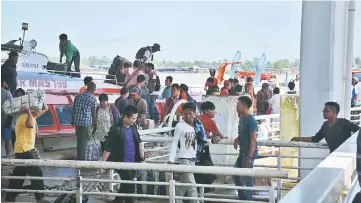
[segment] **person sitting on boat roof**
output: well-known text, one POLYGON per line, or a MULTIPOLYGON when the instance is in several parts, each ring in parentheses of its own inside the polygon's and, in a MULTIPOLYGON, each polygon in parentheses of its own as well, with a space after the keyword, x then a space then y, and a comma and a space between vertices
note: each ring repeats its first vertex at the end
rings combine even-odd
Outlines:
POLYGON ((171 76, 167 76, 165 80, 165 86, 166 86, 163 90, 162 94, 158 96, 158 99, 167 99, 172 96, 171 89, 172 84, 173 80, 173 77, 171 76))
POLYGON ((137 76, 139 75, 143 75, 145 74, 142 68, 142 65, 140 60, 135 60, 133 64, 134 69, 132 73, 130 75, 130 68, 125 68, 121 70, 121 73, 125 75, 125 82, 123 86, 124 87, 130 87, 134 85, 136 85, 137 81, 137 76))
POLYGON ((59 45, 60 57, 60 61, 58 62, 62 63, 62 59, 65 54, 66 59, 67 71, 67 72, 71 72, 71 67, 73 62, 74 62, 75 72, 79 72, 76 74, 69 74, 72 76, 81 78, 80 77, 80 54, 77 48, 72 44, 70 40, 68 40, 68 36, 65 34, 61 34, 59 37, 60 42, 59 45))
POLYGON ((223 96, 229 96, 229 90, 231 87, 230 82, 227 80, 225 80, 224 83, 224 85, 221 89, 220 95, 223 96))
POLYGON ((141 127, 141 129, 147 129, 146 120, 148 115, 148 111, 147 102, 142 98, 141 97, 141 92, 139 88, 137 87, 133 87, 130 91, 131 99, 128 104, 129 105, 133 105, 136 107, 137 107, 138 112, 138 116, 137 125, 141 127))
POLYGON ((84 86, 80 88, 80 93, 84 93, 82 92, 86 91, 87 87, 88 84, 93 81, 93 78, 90 76, 86 76, 84 79, 84 86))
POLYGON ((142 61, 144 63, 148 61, 153 61, 153 54, 156 52, 160 51, 160 45, 156 43, 152 46, 149 46, 140 48, 137 52, 135 58, 142 61))
POLYGON ((210 76, 212 77, 207 78, 204 89, 206 92, 209 89, 211 89, 211 87, 219 85, 218 84, 218 80, 215 76, 216 70, 212 69, 210 71, 210 76))
POLYGON ((321 141, 321 140, 325 139, 331 153, 337 149, 341 145, 349 138, 350 138, 353 133, 357 132, 360 128, 359 126, 344 118, 338 118, 337 116, 340 110, 339 104, 335 102, 326 102, 324 105, 323 116, 326 120, 321 127, 321 128, 314 136, 310 137, 293 137, 290 141, 311 142, 316 143, 321 141))
POLYGON ((17 74, 16 65, 18 61, 19 56, 17 52, 13 51, 12 50, 9 54, 9 57, 1 67, 1 78, 5 81, 6 85, 13 96, 15 95, 15 92, 17 88, 17 74))

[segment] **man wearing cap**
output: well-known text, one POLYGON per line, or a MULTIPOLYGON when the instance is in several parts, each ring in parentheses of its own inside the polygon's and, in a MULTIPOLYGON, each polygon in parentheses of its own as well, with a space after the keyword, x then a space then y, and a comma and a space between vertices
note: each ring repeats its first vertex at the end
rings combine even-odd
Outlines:
POLYGON ((258 91, 256 96, 257 102, 257 115, 265 115, 267 110, 268 110, 269 106, 268 100, 271 99, 272 95, 272 92, 270 91, 270 87, 268 83, 263 83, 262 85, 262 89, 258 91))
POLYGON ((137 123, 142 129, 146 129, 146 122, 148 111, 147 112, 148 107, 147 106, 147 102, 142 98, 141 97, 141 90, 137 87, 133 87, 130 91, 131 100, 130 100, 128 104, 131 105, 135 105, 133 106, 137 107, 138 112, 138 116, 137 123))
POLYGON ((1 67, 1 76, 4 81, 12 94, 14 97, 15 92, 17 88, 17 76, 16 65, 18 61, 19 56, 17 52, 13 51, 12 50, 9 54, 9 57, 1 67))

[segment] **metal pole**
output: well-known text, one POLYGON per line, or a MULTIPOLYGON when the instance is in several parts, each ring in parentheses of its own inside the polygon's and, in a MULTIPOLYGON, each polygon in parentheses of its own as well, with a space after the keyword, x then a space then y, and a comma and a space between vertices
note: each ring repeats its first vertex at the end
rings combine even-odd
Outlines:
MULTIPOLYGON (((282 193, 282 189, 281 191, 282 186, 282 182, 281 178, 277 178, 277 199, 278 201, 281 199, 282 193)), ((281 149, 279 146, 279 153, 277 155, 277 169, 280 170, 281 170, 281 163, 282 165, 281 158, 281 149)))
POLYGON ((170 180, 169 191, 169 203, 175 203, 175 180, 170 180))
POLYGON ((76 203, 82 203, 82 179, 81 175, 80 170, 78 170, 78 174, 76 180, 76 203))
MULTIPOLYGON (((275 198, 276 199, 275 195, 275 191, 274 187, 270 186, 269 189, 269 202, 271 203, 275 203, 276 202, 275 198)), ((279 201, 278 199, 277 202, 279 201)))
MULTIPOLYGON (((200 187, 199 197, 202 198, 204 198, 204 187, 200 187)), ((202 201, 201 199, 200 203, 204 203, 203 199, 202 201)))
POLYGON ((348 12, 347 33, 347 37, 346 41, 347 45, 346 58, 346 65, 345 86, 345 101, 344 118, 348 119, 349 118, 350 118, 351 107, 350 103, 351 97, 351 84, 352 70, 353 58, 354 38, 354 31, 355 11, 355 2, 356 1, 352 0, 348 2, 348 12))

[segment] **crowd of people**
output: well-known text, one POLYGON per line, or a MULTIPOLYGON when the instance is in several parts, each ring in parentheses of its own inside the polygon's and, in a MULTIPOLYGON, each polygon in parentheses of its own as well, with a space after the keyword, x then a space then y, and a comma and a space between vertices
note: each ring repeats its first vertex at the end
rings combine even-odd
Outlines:
MULTIPOLYGON (((112 105, 109 101, 109 96, 103 93, 98 96, 99 106, 95 97, 96 85, 91 77, 84 77, 84 85, 74 100, 71 124, 75 127, 75 132, 77 139, 77 160, 98 161, 101 153, 101 161, 123 162, 130 163, 141 162, 145 160, 139 130, 147 129, 149 118, 159 125, 166 121, 166 117, 160 115, 156 106, 156 99, 165 100, 163 115, 168 115, 179 100, 188 101, 176 109, 176 115, 183 118, 173 121, 173 140, 171 144, 168 164, 174 164, 178 156, 178 164, 191 166, 195 165, 210 166, 214 165, 210 154, 209 144, 218 142, 222 139, 228 139, 227 135, 222 134, 214 120, 216 109, 215 104, 209 101, 201 103, 200 107, 201 113, 197 113, 197 103, 189 93, 188 85, 175 83, 172 76, 167 76, 164 82, 164 88, 160 95, 156 94, 161 86, 159 78, 154 70, 154 64, 149 62, 153 52, 160 51, 160 46, 156 44, 141 51, 133 63, 120 70, 125 76, 125 82, 120 91, 120 95, 112 105)), ((261 88, 256 95, 253 84, 253 78, 248 77, 243 85, 236 79, 229 79, 223 82, 223 87, 219 88, 220 83, 215 76, 215 71, 211 70, 210 75, 205 84, 206 95, 229 96, 238 96, 238 101, 236 109, 239 117, 238 123, 238 134, 234 140, 234 148, 240 152, 234 167, 241 168, 253 168, 254 161, 258 156, 257 136, 258 124, 253 115, 280 114, 280 89, 275 86, 272 90, 269 83, 263 83, 261 88)), ((19 116, 7 116, 2 109, 2 138, 5 142, 6 155, 9 159, 15 142, 15 158, 22 159, 40 159, 39 153, 35 147, 35 140, 37 132, 37 126, 36 119, 49 109, 45 103, 42 109, 33 110, 25 107, 21 107, 19 116)), ((323 115, 326 120, 314 137, 295 137, 291 141, 318 142, 325 138, 331 153, 336 149, 355 132, 359 130, 359 126, 354 124, 348 120, 337 117, 341 107, 336 102, 326 102, 323 111, 323 115)), ((25 91, 16 85, 16 75, 12 69, 16 65, 18 54, 10 53, 8 61, 1 68, 9 77, 2 77, 2 103, 11 98, 25 95, 25 91)), ((180 173, 177 180, 184 183, 212 184, 216 180, 216 176, 207 174, 180 173)), ((71 47, 66 35, 60 35, 60 51, 66 56, 69 63, 76 62, 79 54, 75 47, 71 47)), ((12 176, 43 176, 41 167, 31 167, 15 167, 12 176)), ((182 196, 199 197, 197 187, 187 186, 176 187, 176 196, 182 196)), ((254 185, 252 177, 234 177, 235 185, 251 187, 254 185)), ((117 172, 122 180, 133 180, 136 175, 135 171, 127 170, 118 170, 117 172)), ((253 200, 253 190, 238 190, 238 196, 240 200, 253 200)), ((357 106, 359 102, 357 84, 358 80, 353 79, 353 96, 351 104, 357 106)), ((135 187, 124 182, 119 189, 118 193, 135 193, 135 187)), ((8 189, 20 189, 25 181, 11 178, 8 189)), ((297 94, 298 76, 295 81, 288 82, 288 94, 297 94)), ((31 187, 38 190, 44 190, 44 184, 42 180, 32 180, 31 187)), ((113 201, 117 203, 133 203, 134 197, 117 197, 113 201)), ((7 192, 5 201, 15 201, 17 192, 7 192)), ((38 202, 47 202, 42 193, 35 193, 35 197, 38 202)), ((358 170, 361 170, 361 162, 358 161, 358 170)), ((187 202, 195 203, 199 201, 191 200, 187 202)), ((205 192, 212 191, 208 188, 205 192)), ((176 200, 177 203, 183 200, 176 200)))
MULTIPOLYGON (((215 70, 210 70, 210 77, 206 81, 204 89, 206 91, 206 95, 234 96, 245 96, 249 97, 252 101, 252 105, 250 108, 250 114, 255 115, 280 114, 280 88, 276 87, 272 88, 268 82, 262 84, 262 88, 256 94, 254 89, 253 82, 254 82, 252 77, 247 77, 243 86, 241 85, 239 80, 231 78, 223 82, 223 87, 219 88, 220 83, 215 76, 215 70)), ((299 78, 297 75, 295 80, 288 83, 289 92, 288 90, 286 94, 297 94, 296 87, 296 83, 298 83, 299 78)))

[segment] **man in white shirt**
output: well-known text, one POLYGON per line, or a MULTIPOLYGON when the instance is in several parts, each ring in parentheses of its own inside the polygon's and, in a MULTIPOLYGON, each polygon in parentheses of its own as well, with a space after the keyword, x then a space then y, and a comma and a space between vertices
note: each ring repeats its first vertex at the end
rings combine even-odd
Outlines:
MULTIPOLYGON (((194 103, 190 102, 183 105, 182 110, 184 119, 175 126, 175 130, 173 140, 171 145, 168 164, 173 164, 175 160, 177 148, 179 149, 178 156, 179 164, 184 165, 189 165, 194 166, 195 164, 197 152, 197 138, 195 130, 195 121, 196 107, 194 103)), ((196 187, 184 186, 180 186, 176 188, 176 196, 183 196, 187 192, 188 197, 198 197, 196 187)), ((195 179, 193 173, 179 173, 179 182, 184 183, 189 183, 196 184, 195 179)), ((191 200, 190 203, 196 203, 199 201, 191 200)), ((176 203, 182 203, 182 200, 176 200, 176 203)))
POLYGON ((136 54, 136 59, 138 59, 142 61, 144 63, 148 62, 153 61, 153 53, 160 51, 160 45, 156 43, 152 46, 142 47, 141 50, 140 48, 136 54))

